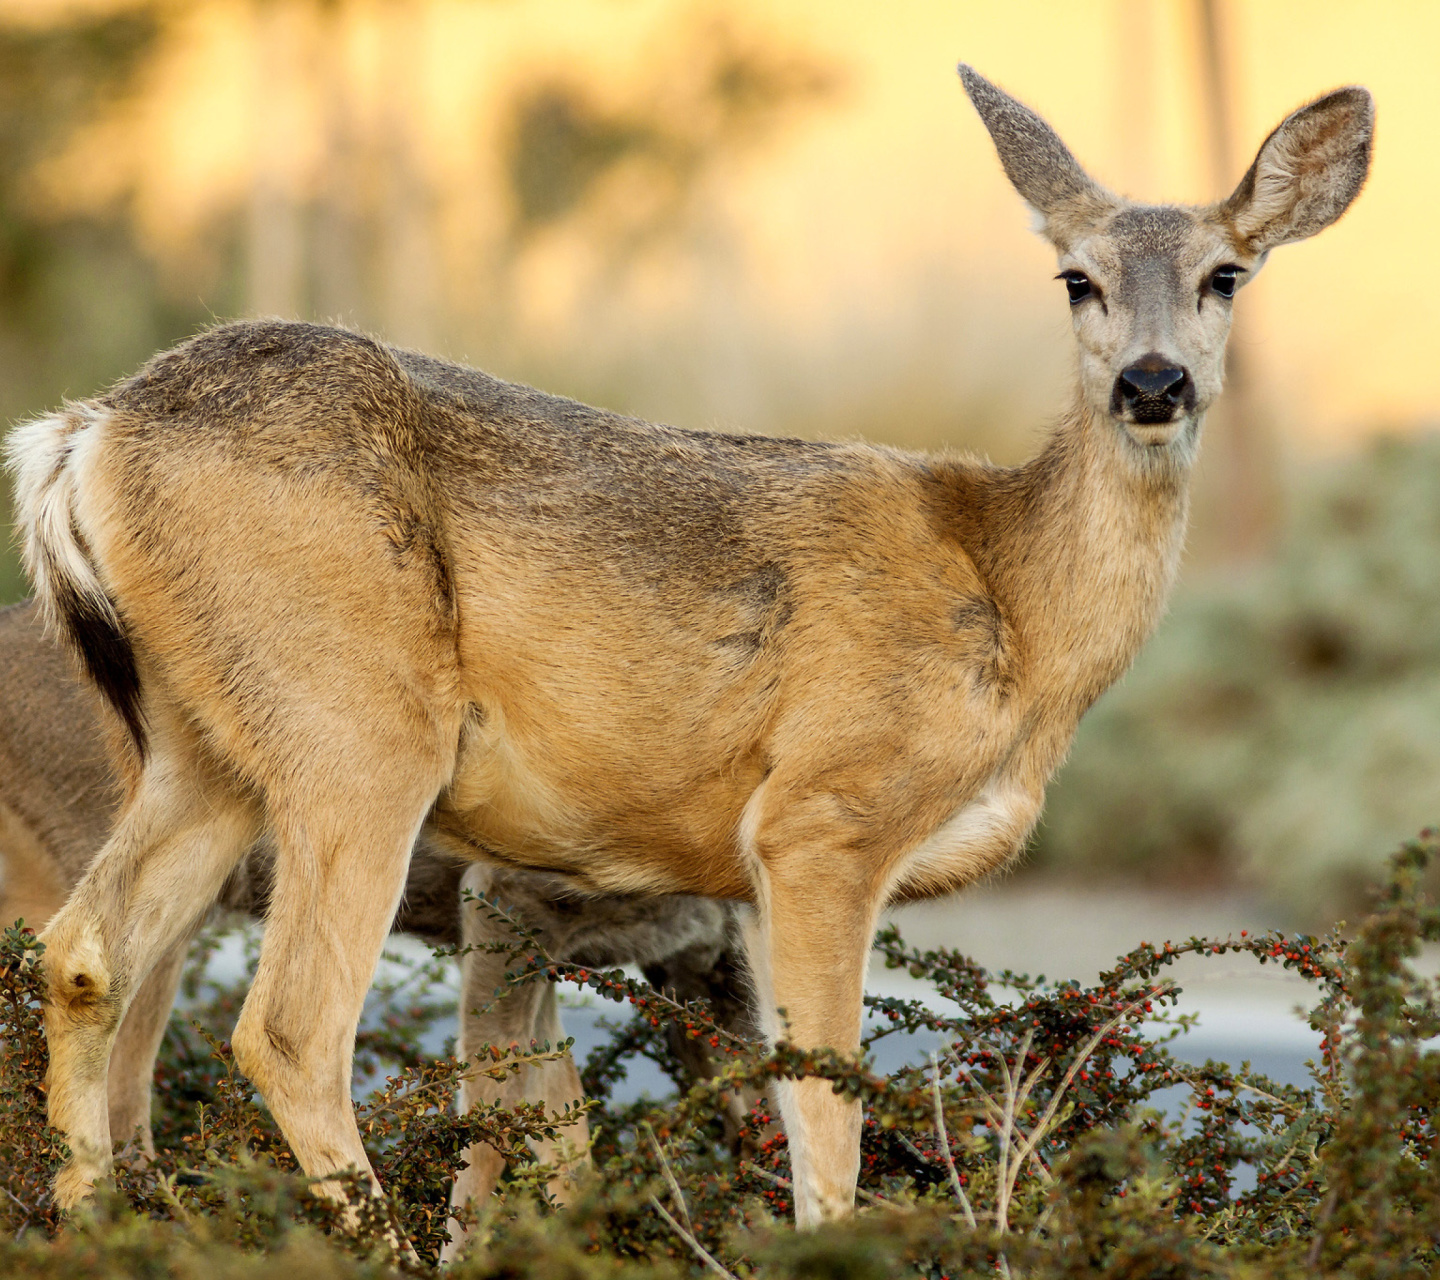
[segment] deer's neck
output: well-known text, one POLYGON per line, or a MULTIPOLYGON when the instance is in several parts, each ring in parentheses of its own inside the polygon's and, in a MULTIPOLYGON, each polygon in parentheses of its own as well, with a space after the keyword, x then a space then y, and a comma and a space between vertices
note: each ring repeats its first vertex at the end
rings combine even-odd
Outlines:
POLYGON ((1167 450, 1146 454, 1132 446, 1116 426, 1081 409, 1071 412, 1039 455, 1019 468, 989 472, 972 508, 976 518, 964 541, 1014 632, 1033 691, 1040 699, 1079 715, 1128 665, 1158 622, 1176 576, 1188 510, 1189 460, 1167 450))

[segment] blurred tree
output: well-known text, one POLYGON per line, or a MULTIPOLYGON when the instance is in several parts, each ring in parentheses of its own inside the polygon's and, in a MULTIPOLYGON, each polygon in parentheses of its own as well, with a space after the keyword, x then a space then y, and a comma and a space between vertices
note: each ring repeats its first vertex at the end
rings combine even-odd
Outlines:
POLYGON ((588 196, 605 177, 627 162, 641 162, 662 191, 662 199, 643 207, 626 239, 647 238, 675 228, 707 164, 765 137, 790 108, 834 94, 842 82, 837 72, 806 56, 770 50, 746 40, 728 23, 718 20, 703 24, 689 38, 682 103, 674 100, 674 77, 641 87, 628 108, 607 110, 594 104, 585 85, 559 80, 523 91, 514 103, 504 148, 504 164, 513 200, 513 233, 518 240, 583 208, 588 196))
POLYGON ((302 314, 304 286, 302 206, 296 189, 294 160, 290 154, 295 127, 286 94, 280 89, 300 79, 303 56, 295 6, 259 0, 255 5, 254 77, 262 91, 255 94, 251 116, 253 158, 247 223, 245 301, 249 314, 292 317, 302 314))
MULTIPOLYGON (((505 89, 478 129, 477 173, 498 160, 500 221, 459 285, 440 270, 449 250, 436 170, 425 93, 435 57, 435 4, 422 0, 252 0, 243 7, 125 0, 101 15, 72 11, 30 26, 0 19, 0 407, 12 419, 94 390, 218 314, 271 314, 352 324, 414 347, 460 348, 493 367, 624 406, 632 383, 653 383, 656 364, 681 366, 677 383, 703 381, 725 335, 675 334, 676 354, 608 347, 604 336, 633 303, 632 289, 677 270, 693 273, 712 316, 739 274, 724 215, 701 193, 723 164, 763 144, 795 108, 833 95, 842 78, 822 61, 749 31, 707 4, 686 4, 657 18, 653 35, 668 55, 604 101, 583 73, 539 70, 505 89), (175 103, 175 67, 222 52, 214 42, 221 17, 232 29, 226 59, 245 49, 252 63, 236 79, 251 84, 235 190, 210 202, 212 223, 137 237, 138 193, 175 166, 152 152, 158 136, 146 103, 175 103), (542 325, 543 342, 524 324, 535 294, 524 270, 551 250, 556 231, 584 250, 568 261, 574 329, 542 325), (74 159, 107 128, 124 152, 112 198, 75 198, 86 169, 74 159), (47 175, 62 156, 65 176, 57 186, 47 175)), ((0 561, 0 600, 20 595, 24 585, 11 556, 0 561)), ((449 227, 473 224, 475 210, 459 207, 447 212, 449 227)), ((495 198, 493 182, 460 198, 495 198)), ((195 109, 225 110, 220 96, 195 109)))
POLYGON ((158 24, 149 7, 39 29, 0 26, 0 204, 0 301, 8 320, 17 314, 28 320, 43 295, 47 270, 59 250, 51 227, 29 197, 27 180, 36 161, 57 150, 105 104, 130 87, 136 69, 154 42, 158 24))
MULTIPOLYGON (((704 405, 708 417, 755 425, 762 416, 747 397, 757 380, 752 324, 740 295, 749 276, 746 250, 717 184, 727 170, 754 154, 805 111, 838 98, 848 82, 844 70, 807 49, 778 43, 703 4, 685 6, 657 32, 665 54, 630 80, 618 95, 566 70, 519 86, 506 110, 499 140, 501 173, 508 195, 508 224, 489 261, 484 311, 470 320, 491 357, 520 377, 619 408, 654 412, 657 400, 704 405), (630 336, 655 318, 649 308, 666 296, 689 300, 637 342, 630 336), (563 309, 546 304, 555 280, 542 270, 547 259, 566 262, 563 309), (650 403, 634 407, 633 390, 644 385, 650 403)), ((794 431, 800 425, 793 415, 772 415, 772 427, 794 431)))

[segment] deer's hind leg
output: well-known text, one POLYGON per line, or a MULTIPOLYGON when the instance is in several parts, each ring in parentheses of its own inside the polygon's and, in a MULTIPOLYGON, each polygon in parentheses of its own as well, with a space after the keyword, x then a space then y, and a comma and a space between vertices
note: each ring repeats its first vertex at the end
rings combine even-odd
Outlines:
POLYGON ((108 1075, 109 1126, 112 1138, 148 1158, 155 1152, 151 1123, 152 1090, 155 1062, 188 955, 190 938, 186 936, 159 958, 137 990, 122 1021, 113 1047, 108 1075))
MULTIPOLYGON (((452 770, 456 738, 435 722, 416 732, 402 752, 397 742, 363 738, 359 720, 353 733, 336 735, 345 753, 344 761, 314 753, 309 770, 268 789, 267 799, 277 850, 274 884, 258 969, 232 1038, 238 1065, 258 1088, 306 1173, 321 1177, 353 1168, 369 1173, 372 1189, 377 1186, 359 1135, 350 1094, 354 1038, 364 999, 400 900, 415 839, 436 795, 452 770)), ((377 707, 370 714, 394 727, 389 708, 377 707)), ((329 1183, 320 1189, 338 1197, 338 1186, 329 1183)))
POLYGON ((49 1055, 48 1108, 51 1122, 65 1133, 73 1155, 56 1177, 55 1196, 62 1207, 72 1208, 111 1167, 111 1135, 107 1088, 112 1047, 133 998, 159 962, 188 939, 213 902, 226 876, 255 837, 259 822, 258 805, 234 781, 182 738, 160 736, 112 836, 43 934, 44 1016, 49 1055))

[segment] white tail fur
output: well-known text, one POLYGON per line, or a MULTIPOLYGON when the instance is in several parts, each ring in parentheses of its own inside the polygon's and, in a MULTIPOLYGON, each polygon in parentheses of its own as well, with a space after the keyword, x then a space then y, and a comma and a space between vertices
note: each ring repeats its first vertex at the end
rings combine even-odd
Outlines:
POLYGON ((25 532, 22 555, 52 625, 59 620, 54 613, 57 597, 66 592, 84 598, 118 626, 118 618, 78 537, 74 453, 77 437, 99 417, 93 406, 81 404, 18 425, 6 442, 6 461, 16 479, 16 525, 25 532))
POLYGON ((126 639, 123 623, 95 568, 87 544, 78 478, 87 452, 97 442, 106 414, 94 404, 71 404, 61 412, 21 423, 7 439, 6 460, 16 479, 17 522, 25 533, 21 551, 48 623, 67 639, 94 681, 126 725, 140 755, 144 756, 145 740, 134 655, 126 639))

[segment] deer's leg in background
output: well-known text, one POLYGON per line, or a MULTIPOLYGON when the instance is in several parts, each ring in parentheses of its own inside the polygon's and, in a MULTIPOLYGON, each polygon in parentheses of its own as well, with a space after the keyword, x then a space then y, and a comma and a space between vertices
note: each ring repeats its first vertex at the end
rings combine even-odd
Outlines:
MULTIPOLYGON (((490 918, 483 903, 464 901, 461 908, 461 939, 467 949, 461 958, 461 1001, 458 1055, 482 1068, 496 1066, 485 1047, 527 1049, 533 1039, 561 1038, 551 983, 537 979, 508 988, 505 973, 518 962, 514 953, 488 951, 484 947, 513 941, 515 934, 501 921, 490 918)), ((525 1066, 498 1079, 478 1072, 462 1081, 459 1098, 461 1114, 478 1105, 497 1104, 510 1108, 529 1098, 550 1100, 567 1087, 567 1081, 542 1082, 537 1067, 525 1066)), ((458 1209, 471 1202, 480 1208, 495 1189, 505 1168, 505 1156, 485 1143, 476 1143, 465 1151, 466 1167, 458 1171, 450 1202, 458 1209)), ((491 877, 486 867, 472 866, 462 881, 462 890, 484 896, 491 877)), ((452 1259, 466 1240, 466 1233, 452 1225, 452 1239, 442 1258, 452 1259)), ((570 1072, 579 1098, 579 1083, 571 1063, 570 1072)), ((583 1146, 585 1138, 580 1135, 576 1146, 583 1146)))
MULTIPOLYGON (((750 1041, 761 1037, 750 998, 752 983, 738 940, 733 938, 725 947, 698 945, 643 967, 645 979, 683 1004, 702 999, 709 1003, 719 1027, 750 1041)), ((692 1038, 672 1020, 665 1029, 671 1049, 693 1082, 709 1079, 724 1065, 729 1056, 724 1049, 711 1049, 706 1037, 692 1038)), ((733 1149, 739 1148, 741 1131, 753 1106, 762 1096, 755 1092, 727 1090, 723 1097, 721 1117, 727 1144, 733 1149)))
MULTIPOLYGON (((570 1203, 576 1195, 575 1172, 588 1166, 589 1127, 583 1112, 574 1123, 565 1125, 556 1139, 542 1138, 531 1141, 530 1146, 540 1161, 554 1166, 556 1171, 548 1185, 549 1194, 561 1205, 570 1203)), ((584 1102, 584 1090, 571 1052, 567 1050, 560 1058, 525 1068, 525 1100, 543 1104, 548 1114, 555 1115, 584 1102)), ((543 984, 534 1037, 555 1049, 564 1041, 565 1035, 559 1014, 557 990, 554 983, 543 984)))

